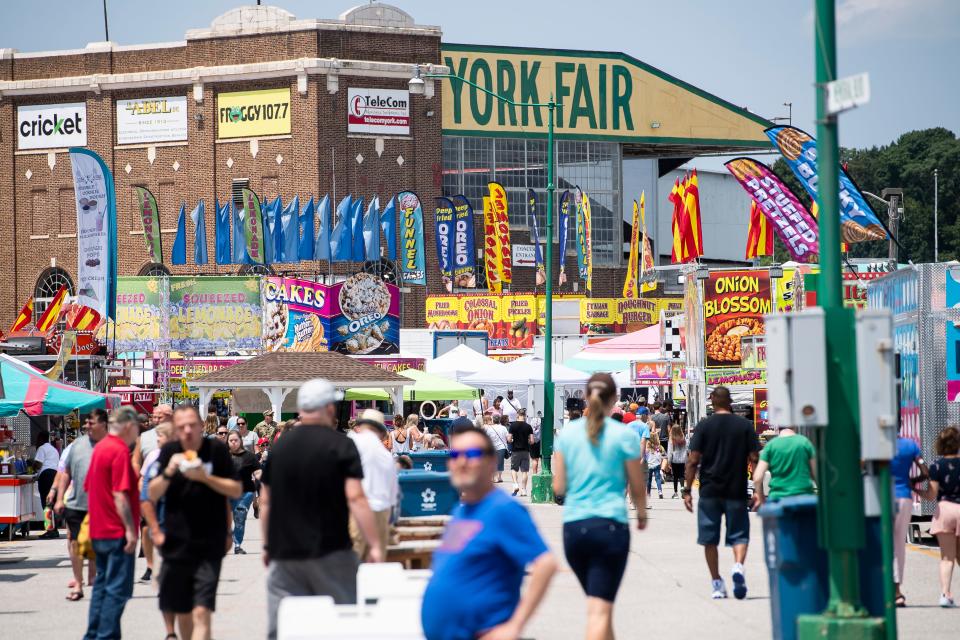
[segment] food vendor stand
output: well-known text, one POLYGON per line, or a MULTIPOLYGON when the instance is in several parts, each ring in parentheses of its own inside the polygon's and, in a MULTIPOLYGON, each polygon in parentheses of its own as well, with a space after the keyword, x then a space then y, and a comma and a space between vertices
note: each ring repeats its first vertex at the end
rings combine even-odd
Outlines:
MULTIPOLYGON (((18 416, 21 412, 28 416, 62 416, 73 412, 84 413, 96 408, 108 410, 119 404, 118 397, 90 391, 51 380, 27 363, 5 354, 0 354, 0 379, 2 383, 2 396, 0 400, 0 418, 10 418, 18 416)), ((15 458, 25 458, 30 442, 0 441, 0 461, 3 465, 0 476, 0 524, 6 524, 7 533, 11 538, 14 525, 34 520, 43 513, 42 503, 35 487, 35 475, 15 474, 15 458)))

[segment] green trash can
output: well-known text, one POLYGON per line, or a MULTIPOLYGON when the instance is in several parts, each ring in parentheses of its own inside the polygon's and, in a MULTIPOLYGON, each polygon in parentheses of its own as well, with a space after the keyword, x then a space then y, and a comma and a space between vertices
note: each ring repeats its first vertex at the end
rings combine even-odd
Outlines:
POLYGON ((401 494, 400 511, 400 517, 414 517, 450 515, 452 511, 459 501, 459 494, 450 483, 449 473, 418 470, 409 470, 399 473, 399 482, 401 494))
POLYGON ((421 451, 408 454, 412 461, 414 470, 420 470, 438 472, 447 472, 447 462, 449 455, 447 451, 441 450, 430 450, 428 451, 421 451))

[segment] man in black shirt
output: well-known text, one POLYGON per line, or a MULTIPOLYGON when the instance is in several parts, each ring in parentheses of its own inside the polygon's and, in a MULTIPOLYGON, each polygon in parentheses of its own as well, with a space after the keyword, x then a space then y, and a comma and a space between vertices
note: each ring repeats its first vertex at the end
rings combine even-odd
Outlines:
POLYGON ((159 579, 159 608, 165 612, 175 612, 182 638, 211 638, 211 612, 215 610, 217 589, 222 560, 231 543, 228 521, 230 509, 228 499, 240 498, 242 490, 241 482, 237 479, 227 446, 215 438, 204 438, 203 423, 196 407, 182 404, 172 413, 176 439, 162 446, 157 467, 163 470, 149 484, 149 498, 155 504, 162 497, 164 501, 164 541, 160 550, 164 560, 159 579))
POLYGON ((690 443, 682 495, 687 510, 693 512, 691 488, 699 468, 698 543, 704 547, 705 557, 712 580, 712 599, 727 598, 726 586, 719 573, 718 547, 720 539, 720 520, 726 518, 726 545, 733 547, 735 563, 732 570, 733 593, 737 599, 744 599, 747 592, 743 564, 747 554, 749 539, 749 519, 747 490, 748 465, 757 465, 760 446, 754 427, 749 421, 732 414, 730 393, 727 387, 717 386, 709 396, 715 411, 713 415, 699 422, 690 443))
POLYGON ((344 397, 325 380, 315 379, 305 383, 298 392, 297 404, 302 426, 287 432, 273 447, 263 473, 260 506, 264 546, 264 562, 268 567, 268 638, 277 638, 277 613, 280 602, 285 596, 330 595, 338 605, 356 603, 356 574, 359 563, 349 533, 349 515, 353 516, 369 548, 368 560, 375 563, 383 560, 373 515, 361 486, 363 474, 359 453, 352 440, 336 429, 336 403, 344 397))
POLYGON ((530 466, 530 449, 534 439, 532 426, 526 422, 526 410, 522 408, 517 412, 517 420, 511 423, 509 427, 508 442, 512 444, 511 471, 515 487, 513 493, 515 497, 518 493, 522 496, 527 496, 527 485, 530 466))

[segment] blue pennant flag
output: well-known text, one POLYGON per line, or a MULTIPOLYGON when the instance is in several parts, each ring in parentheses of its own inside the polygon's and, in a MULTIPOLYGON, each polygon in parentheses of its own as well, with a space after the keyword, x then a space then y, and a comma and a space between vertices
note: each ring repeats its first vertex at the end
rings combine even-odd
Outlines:
POLYGON ((298 262, 298 247, 300 238, 299 233, 299 196, 294 196, 293 200, 284 208, 280 216, 280 221, 282 245, 282 251, 279 257, 279 262, 293 263, 298 262))
POLYGON ((387 249, 387 258, 392 261, 397 261, 396 215, 396 199, 391 197, 386 207, 380 217, 381 231, 386 241, 387 249))
POLYGON ((176 234, 172 249, 171 258, 171 263, 175 265, 182 265, 186 263, 186 241, 185 204, 182 203, 179 211, 176 234))
POLYGON ((315 207, 315 203, 312 195, 304 209, 300 214, 298 219, 300 232, 300 237, 297 256, 299 260, 310 260, 314 259, 315 207))
POLYGON ((194 250, 194 258, 195 264, 208 264, 208 257, 206 241, 205 214, 205 204, 201 198, 196 207, 190 214, 191 219, 195 227, 194 250))
POLYGON ((271 264, 278 261, 276 236, 280 234, 279 223, 279 215, 282 204, 281 198, 279 196, 271 202, 265 202, 262 207, 263 226, 264 260, 264 264, 271 264))
POLYGON ((353 224, 352 233, 352 239, 351 260, 362 262, 365 258, 365 251, 363 234, 364 222, 363 198, 361 197, 353 202, 351 215, 353 224))
POLYGON ((216 212, 215 229, 215 259, 217 264, 231 264, 233 260, 231 252, 230 207, 228 203, 221 207, 217 198, 215 196, 215 208, 216 212))
POLYGON ((375 196, 369 203, 363 225, 363 240, 365 247, 365 259, 368 261, 378 261, 380 258, 380 225, 379 198, 375 196))
POLYGON ((331 260, 335 262, 350 260, 352 248, 352 196, 346 195, 338 205, 336 211, 336 221, 330 236, 330 246, 331 260))
POLYGON ((251 264, 246 249, 246 232, 245 228, 246 212, 241 208, 237 208, 235 203, 231 201, 230 205, 233 212, 233 262, 236 264, 251 264))
POLYGON ((325 260, 330 261, 331 257, 331 208, 329 195, 325 195, 320 202, 318 206, 318 223, 319 227, 314 245, 314 252, 313 256, 314 260, 325 260))

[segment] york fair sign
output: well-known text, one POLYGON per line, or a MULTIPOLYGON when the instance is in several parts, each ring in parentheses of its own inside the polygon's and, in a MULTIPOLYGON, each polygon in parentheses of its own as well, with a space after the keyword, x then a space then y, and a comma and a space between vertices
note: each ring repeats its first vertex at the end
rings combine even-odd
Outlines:
POLYGON ((357 133, 387 135, 410 135, 410 101, 409 92, 405 90, 350 88, 348 92, 348 133, 357 133))
POLYGON ((64 148, 76 146, 87 146, 87 132, 86 103, 76 103, 17 106, 17 124, 18 150, 58 148, 64 148))

